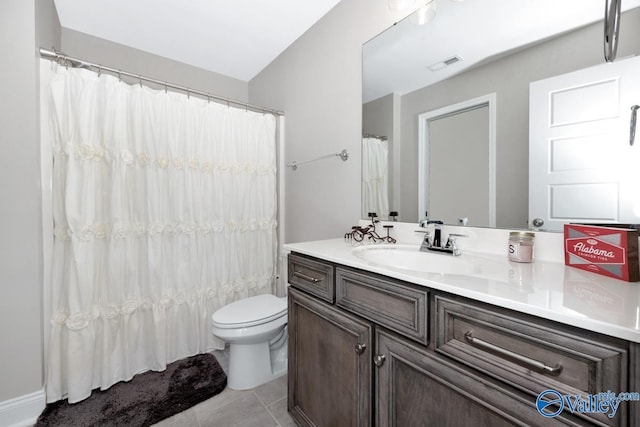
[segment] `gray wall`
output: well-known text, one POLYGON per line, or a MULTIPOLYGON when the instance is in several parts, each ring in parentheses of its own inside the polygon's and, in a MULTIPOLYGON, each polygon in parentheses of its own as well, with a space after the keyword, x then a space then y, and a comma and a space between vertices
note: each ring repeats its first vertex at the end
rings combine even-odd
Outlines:
MULTIPOLYGON (((528 159, 529 119, 528 100, 529 82, 598 64, 603 63, 602 22, 590 26, 536 46, 523 52, 516 53, 415 92, 402 96, 402 125, 401 129, 402 149, 402 212, 417 212, 418 170, 417 159, 417 116, 422 113, 494 92, 497 94, 497 213, 497 226, 507 228, 526 228, 528 216, 528 159)), ((618 51, 618 59, 633 53, 640 54, 640 10, 636 9, 623 15, 621 23, 620 45, 618 51)))
POLYGON ((299 166, 297 171, 285 169, 285 242, 291 242, 340 237, 360 218, 361 124, 361 71, 361 45, 402 17, 388 12, 386 1, 343 0, 256 77, 249 82, 250 102, 284 110, 286 114, 285 161, 302 160, 348 149, 350 160, 328 159, 299 166))
POLYGON ((244 102, 248 102, 248 83, 246 82, 152 54, 69 29, 63 28, 61 49, 65 54, 98 64, 103 64, 112 68, 121 69, 135 74, 139 74, 156 79, 199 90, 216 95, 244 102))
POLYGON ((41 220, 38 77, 38 58, 37 47, 39 43, 53 44, 59 41, 59 28, 52 0, 4 0, 0 5, 0 40, 4 40, 4 57, 0 64, 0 92, 2 96, 0 104, 0 186, 0 286, 0 341, 3 345, 0 367, 0 402, 40 390, 43 384, 42 295, 42 231, 41 220))
POLYGON ((39 47, 55 48, 73 56, 241 101, 248 101, 248 83, 66 29, 61 29, 53 0, 3 0, 0 4, 0 39, 8 41, 4 47, 5 60, 0 61, 0 91, 3 95, 0 104, 0 183, 0 233, 0 339, 2 350, 0 369, 0 402, 42 390, 44 378, 43 313, 43 271, 39 115, 39 47))

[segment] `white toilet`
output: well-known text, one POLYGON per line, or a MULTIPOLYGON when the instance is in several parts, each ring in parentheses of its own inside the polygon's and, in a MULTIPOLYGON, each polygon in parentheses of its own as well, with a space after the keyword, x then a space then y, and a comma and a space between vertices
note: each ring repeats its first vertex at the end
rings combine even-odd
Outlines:
POLYGON ((285 374, 287 370, 287 299, 268 294, 250 297, 236 301, 221 308, 214 313, 211 320, 212 334, 225 342, 229 343, 229 371, 227 375, 227 385, 231 388, 237 390, 244 390, 252 388, 285 374))

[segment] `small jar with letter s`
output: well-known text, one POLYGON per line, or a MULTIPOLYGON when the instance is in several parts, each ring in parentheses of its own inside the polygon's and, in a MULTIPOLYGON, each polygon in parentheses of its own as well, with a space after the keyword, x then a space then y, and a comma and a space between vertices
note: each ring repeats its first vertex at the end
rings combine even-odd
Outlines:
POLYGON ((531 232, 517 231, 510 232, 508 246, 508 255, 510 261, 526 263, 533 262, 534 248, 534 242, 535 234, 531 232))

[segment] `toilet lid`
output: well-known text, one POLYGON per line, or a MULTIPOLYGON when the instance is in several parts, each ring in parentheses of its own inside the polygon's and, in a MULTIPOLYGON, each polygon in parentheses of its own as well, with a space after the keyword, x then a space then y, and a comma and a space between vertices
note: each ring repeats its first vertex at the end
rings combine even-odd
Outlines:
POLYGON ((270 294, 265 294, 246 298, 236 301, 221 308, 212 315, 212 322, 221 327, 251 326, 268 322, 286 314, 287 306, 286 298, 279 298, 270 294))

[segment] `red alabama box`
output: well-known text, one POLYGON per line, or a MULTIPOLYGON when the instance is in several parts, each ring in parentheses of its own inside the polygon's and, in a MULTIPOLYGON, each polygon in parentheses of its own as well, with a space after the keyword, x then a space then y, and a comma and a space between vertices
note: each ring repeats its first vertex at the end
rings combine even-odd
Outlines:
POLYGON ((603 275, 631 282, 640 281, 640 273, 638 251, 638 230, 623 224, 599 225, 565 224, 564 229, 565 251, 565 264, 577 268, 603 275))

